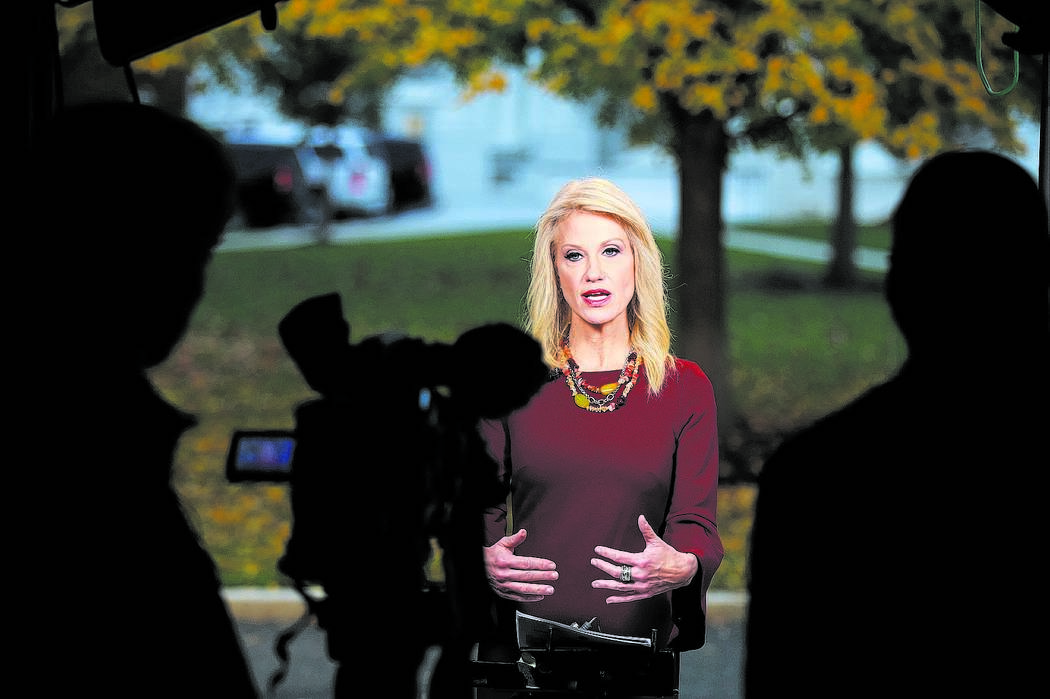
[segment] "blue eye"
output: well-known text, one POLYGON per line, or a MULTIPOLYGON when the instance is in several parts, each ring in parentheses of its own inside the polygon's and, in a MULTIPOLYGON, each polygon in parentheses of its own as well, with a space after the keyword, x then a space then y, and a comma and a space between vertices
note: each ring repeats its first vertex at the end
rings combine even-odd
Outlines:
POLYGON ((564 256, 566 260, 573 261, 577 261, 582 258, 582 254, 578 251, 569 251, 564 256))
POLYGON ((617 255, 621 252, 619 248, 614 246, 611 246, 603 250, 603 254, 607 256, 613 256, 617 255))

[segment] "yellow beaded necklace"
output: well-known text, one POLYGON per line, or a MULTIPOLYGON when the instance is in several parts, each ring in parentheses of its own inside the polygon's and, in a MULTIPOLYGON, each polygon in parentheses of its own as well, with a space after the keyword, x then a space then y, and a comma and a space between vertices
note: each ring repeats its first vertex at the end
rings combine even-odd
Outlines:
POLYGON ((573 358, 567 341, 562 341, 562 350, 567 364, 562 370, 576 406, 591 412, 602 413, 611 411, 623 406, 638 377, 642 361, 633 348, 629 353, 617 381, 596 387, 583 380, 579 372, 579 366, 573 358))

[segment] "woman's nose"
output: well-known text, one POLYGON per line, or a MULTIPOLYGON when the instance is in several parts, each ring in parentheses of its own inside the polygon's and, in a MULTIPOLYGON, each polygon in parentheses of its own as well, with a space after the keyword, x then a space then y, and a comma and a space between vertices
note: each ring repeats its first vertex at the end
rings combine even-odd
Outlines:
POLYGON ((592 259, 587 266, 586 275, 587 281, 596 281, 604 278, 604 273, 599 259, 592 259))

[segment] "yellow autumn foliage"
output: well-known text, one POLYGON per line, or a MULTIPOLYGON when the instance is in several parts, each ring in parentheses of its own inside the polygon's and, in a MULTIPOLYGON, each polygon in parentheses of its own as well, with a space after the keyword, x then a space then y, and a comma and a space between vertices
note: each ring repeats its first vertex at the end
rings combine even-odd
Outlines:
POLYGON ((839 47, 847 45, 850 41, 858 38, 854 27, 848 20, 841 18, 825 24, 815 24, 813 30, 814 42, 829 47, 839 47))
POLYGON ((497 70, 488 70, 471 76, 466 89, 460 96, 461 102, 466 102, 471 100, 482 94, 495 92, 496 93, 502 93, 507 89, 508 83, 507 78, 504 72, 497 70))
POLYGON ((651 112, 655 110, 657 102, 656 96, 656 92, 650 85, 638 85, 632 96, 632 103, 641 110, 647 112, 651 112))
MULTIPOLYGON (((390 74, 439 61, 455 65, 467 55, 471 59, 463 89, 466 99, 486 91, 503 89, 503 85, 485 74, 489 63, 478 57, 499 47, 487 45, 489 28, 517 29, 529 45, 542 49, 542 69, 536 71, 546 88, 576 95, 614 88, 641 113, 655 114, 663 93, 693 113, 708 110, 720 118, 754 107, 771 108, 784 103, 808 105, 809 124, 837 125, 858 140, 874 138, 896 146, 907 144, 907 153, 923 155, 941 139, 929 130, 944 127, 943 120, 913 119, 905 125, 887 125, 886 91, 910 76, 924 82, 922 99, 931 104, 949 94, 961 115, 998 122, 1003 117, 990 109, 973 62, 947 62, 941 57, 942 35, 927 6, 893 0, 825 0, 821 5, 797 0, 762 0, 741 11, 705 0, 609 0, 598 6, 598 23, 592 27, 578 21, 560 0, 449 0, 441 4, 425 0, 287 0, 278 4, 279 29, 331 40, 346 39, 369 47, 359 65, 351 65, 328 89, 328 99, 336 105, 355 89, 355 81, 380 69, 390 74), (892 68, 875 64, 863 49, 853 12, 881 25, 884 32, 912 48, 913 59, 892 68)), ((152 74, 189 66, 204 50, 215 51, 229 35, 238 37, 228 45, 249 61, 271 51, 258 17, 250 16, 137 61, 136 68, 152 74)), ((62 42, 91 19, 86 5, 59 11, 62 42)), ((968 0, 948 0, 957 7, 967 29, 976 26, 968 0)), ((995 13, 985 13, 985 37, 992 37, 1005 28, 995 13)), ((988 69, 1000 84, 1008 83, 1010 66, 994 64, 988 69)))

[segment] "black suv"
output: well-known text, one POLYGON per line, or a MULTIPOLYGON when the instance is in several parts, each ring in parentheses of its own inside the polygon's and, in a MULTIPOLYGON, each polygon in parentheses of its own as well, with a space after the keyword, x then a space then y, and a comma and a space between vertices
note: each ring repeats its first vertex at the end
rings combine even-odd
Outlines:
POLYGON ((400 210, 430 206, 432 202, 430 164, 422 145, 419 141, 413 139, 399 138, 375 133, 368 150, 388 161, 393 191, 393 210, 400 210))
POLYGON ((226 142, 227 148, 235 167, 237 178, 237 208, 234 220, 240 219, 248 227, 268 227, 283 224, 306 224, 322 221, 324 194, 309 184, 302 165, 302 154, 296 146, 282 144, 226 142))

